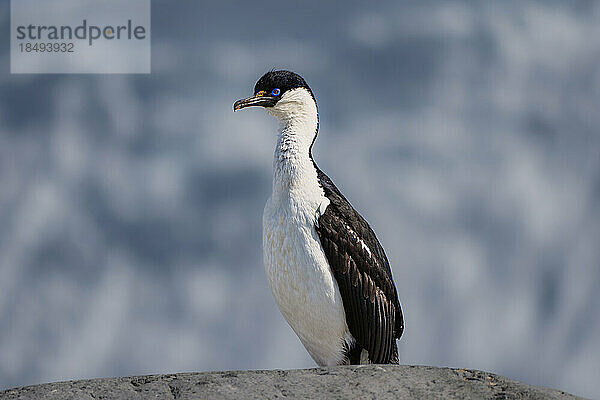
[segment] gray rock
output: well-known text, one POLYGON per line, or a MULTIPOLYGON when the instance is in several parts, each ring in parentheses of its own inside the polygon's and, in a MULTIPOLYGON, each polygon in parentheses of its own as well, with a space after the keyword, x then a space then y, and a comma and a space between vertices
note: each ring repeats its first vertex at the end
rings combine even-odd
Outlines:
POLYGON ((561 391, 531 386, 489 373, 471 370, 416 366, 369 365, 365 366, 350 366, 301 370, 235 371, 173 374, 99 379, 54 383, 11 389, 0 393, 0 400, 27 399, 69 400, 118 399, 128 400, 139 399, 249 399, 316 398, 339 399, 367 398, 372 399, 535 399, 576 399, 577 397, 561 391))

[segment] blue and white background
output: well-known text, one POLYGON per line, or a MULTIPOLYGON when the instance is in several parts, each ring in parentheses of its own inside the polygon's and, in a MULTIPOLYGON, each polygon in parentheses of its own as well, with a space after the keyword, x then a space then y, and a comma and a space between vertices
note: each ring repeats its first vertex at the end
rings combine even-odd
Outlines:
POLYGON ((267 286, 262 265, 261 217, 264 203, 269 195, 276 122, 259 109, 232 113, 232 102, 250 94, 257 77, 272 67, 285 67, 301 73, 313 88, 320 106, 321 128, 314 157, 374 228, 388 254, 406 317, 406 331, 399 345, 402 363, 484 369, 529 383, 554 387, 588 397, 600 397, 597 380, 600 369, 600 30, 600 2, 564 1, 330 3, 314 2, 152 2, 152 75, 9 75, 9 2, 1 2, 0 93, 0 389, 57 380, 136 374, 233 369, 305 368, 315 366, 278 311, 267 286))

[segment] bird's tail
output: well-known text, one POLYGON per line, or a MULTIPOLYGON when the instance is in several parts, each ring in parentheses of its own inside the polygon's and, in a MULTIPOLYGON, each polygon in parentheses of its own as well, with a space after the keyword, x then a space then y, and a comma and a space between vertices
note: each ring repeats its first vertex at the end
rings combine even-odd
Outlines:
MULTIPOLYGON (((360 346, 356 344, 347 354, 347 363, 353 365, 360 365, 371 364, 373 363, 369 356, 368 351, 360 346)), ((389 360, 383 362, 385 365, 386 363, 393 364, 399 364, 398 348, 395 339, 392 345, 392 350, 391 355, 389 360)))

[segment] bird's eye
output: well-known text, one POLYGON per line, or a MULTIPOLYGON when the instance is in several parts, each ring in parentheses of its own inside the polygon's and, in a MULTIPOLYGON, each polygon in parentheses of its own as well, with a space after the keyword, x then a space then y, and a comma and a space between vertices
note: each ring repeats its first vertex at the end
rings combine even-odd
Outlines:
POLYGON ((271 93, 271 95, 276 96, 278 96, 280 93, 280 89, 278 88, 274 88, 271 93))

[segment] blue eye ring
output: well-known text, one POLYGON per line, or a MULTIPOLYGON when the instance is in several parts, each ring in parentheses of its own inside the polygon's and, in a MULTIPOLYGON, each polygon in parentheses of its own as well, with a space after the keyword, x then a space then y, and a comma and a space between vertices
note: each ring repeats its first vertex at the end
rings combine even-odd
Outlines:
POLYGON ((278 96, 280 93, 280 89, 278 88, 274 88, 271 93, 271 95, 276 96, 278 96))

